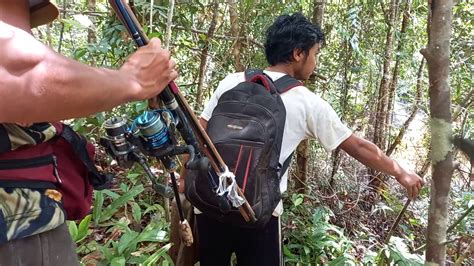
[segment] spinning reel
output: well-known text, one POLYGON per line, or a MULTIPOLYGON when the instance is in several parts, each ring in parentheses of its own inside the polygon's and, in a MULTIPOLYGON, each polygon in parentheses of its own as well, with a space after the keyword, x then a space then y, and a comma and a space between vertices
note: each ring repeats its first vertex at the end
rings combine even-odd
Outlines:
POLYGON ((112 117, 104 122, 103 127, 107 135, 100 139, 100 143, 111 157, 116 160, 119 166, 123 168, 131 168, 135 163, 139 163, 152 183, 155 190, 161 195, 168 198, 173 198, 173 189, 168 186, 158 183, 147 162, 146 157, 154 157, 160 160, 166 168, 168 172, 173 173, 177 167, 174 157, 179 154, 189 154, 190 158, 188 164, 194 162, 195 148, 191 145, 180 146, 175 138, 176 122, 171 111, 166 110, 150 110, 146 111, 133 120, 133 122, 130 126, 125 119, 121 117, 112 117))

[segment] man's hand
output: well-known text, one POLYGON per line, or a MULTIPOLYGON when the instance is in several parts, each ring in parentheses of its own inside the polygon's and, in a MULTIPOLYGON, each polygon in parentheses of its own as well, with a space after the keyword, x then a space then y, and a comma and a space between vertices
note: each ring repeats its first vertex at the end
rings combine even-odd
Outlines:
POLYGON ((161 47, 161 43, 159 39, 155 38, 150 40, 149 44, 138 49, 135 53, 131 55, 120 69, 123 74, 128 76, 137 83, 138 86, 131 89, 134 89, 135 100, 142 100, 150 98, 161 93, 168 83, 177 78, 178 74, 175 68, 176 64, 174 60, 170 59, 170 53, 161 47))
POLYGON ((409 171, 403 171, 401 175, 395 177, 398 182, 404 187, 406 188, 408 196, 412 200, 416 198, 424 183, 423 179, 420 176, 413 172, 409 171))
POLYGON ((367 166, 376 170, 381 171, 389 175, 395 176, 396 180, 407 189, 408 198, 415 199, 424 183, 421 177, 415 173, 403 169, 398 163, 387 156, 374 144, 368 141, 354 135, 352 135, 342 143, 339 147, 345 151, 350 155, 367 166))

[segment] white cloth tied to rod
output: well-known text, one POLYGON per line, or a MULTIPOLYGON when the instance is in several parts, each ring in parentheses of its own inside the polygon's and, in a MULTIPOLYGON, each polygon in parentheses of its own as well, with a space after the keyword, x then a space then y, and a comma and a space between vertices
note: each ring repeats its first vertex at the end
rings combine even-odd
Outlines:
POLYGON ((235 178, 235 175, 230 171, 229 170, 227 166, 225 166, 224 172, 222 172, 219 176, 219 185, 216 192, 220 197, 226 193, 227 193, 227 197, 231 202, 233 206, 237 208, 244 204, 245 200, 241 197, 239 196, 237 188, 238 188, 235 178), (228 184, 227 180, 230 179, 232 183, 228 184))

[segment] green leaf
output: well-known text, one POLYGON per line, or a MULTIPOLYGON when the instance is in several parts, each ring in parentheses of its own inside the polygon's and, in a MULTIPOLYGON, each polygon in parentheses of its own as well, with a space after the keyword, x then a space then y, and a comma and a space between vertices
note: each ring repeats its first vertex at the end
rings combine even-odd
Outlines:
POLYGON ((104 246, 99 245, 97 246, 101 253, 104 255, 105 259, 105 260, 110 261, 113 259, 113 255, 109 248, 108 248, 104 246))
POLYGON ((101 192, 106 195, 113 199, 114 200, 120 197, 121 196, 117 193, 109 190, 102 190, 101 192))
POLYGON ((145 190, 142 185, 139 185, 126 192, 126 193, 115 200, 108 206, 104 209, 102 213, 100 218, 100 222, 106 221, 107 220, 111 218, 115 212, 127 202, 131 200, 136 196, 145 190))
POLYGON ((294 206, 296 207, 300 205, 302 203, 303 203, 304 200, 303 197, 298 197, 294 202, 294 206))
POLYGON ((78 229, 76 223, 73 221, 67 221, 67 223, 69 231, 70 234, 72 239, 75 240, 78 234, 78 229))
POLYGON ((135 250, 138 241, 137 240, 138 235, 139 237, 139 233, 134 231, 130 231, 132 230, 129 231, 123 234, 119 241, 117 248, 118 254, 123 255, 125 249, 129 248, 129 250, 135 250))
POLYGON ((147 207, 143 213, 144 214, 148 214, 150 212, 155 212, 159 211, 163 212, 164 210, 164 209, 161 205, 157 204, 153 204, 153 205, 147 207))
POLYGON ((170 243, 169 243, 164 246, 160 248, 157 252, 150 256, 143 264, 144 266, 148 266, 157 265, 158 260, 170 249, 172 244, 170 243))
POLYGON ((285 257, 288 257, 293 259, 297 258, 297 256, 291 252, 289 248, 285 245, 284 247, 283 245, 283 250, 285 257))
POLYGON ((148 103, 145 101, 141 101, 135 104, 135 110, 137 113, 141 113, 142 112, 148 108, 148 103))
POLYGON ((136 222, 140 222, 141 220, 142 215, 141 210, 141 209, 138 203, 134 202, 132 204, 132 213, 133 217, 136 222))
POLYGON ((92 217, 91 215, 87 215, 80 223, 78 229, 77 235, 75 239, 74 237, 74 240, 76 243, 81 241, 88 235, 90 220, 91 222, 92 217))
POLYGON ((124 257, 115 257, 110 261, 110 265, 113 266, 125 266, 125 261, 126 261, 124 257))
POLYGON ((306 255, 310 254, 310 248, 306 246, 304 246, 303 249, 306 255))
POLYGON ((132 179, 137 177, 141 175, 140 173, 135 173, 131 172, 127 174, 127 179, 132 179))
POLYGON ((174 263, 172 259, 169 254, 165 252, 165 253, 162 254, 163 259, 165 259, 161 262, 161 266, 165 266, 166 265, 170 266, 174 266, 174 263))
POLYGON ((129 188, 127 184, 125 183, 120 183, 120 185, 119 185, 122 191, 126 192, 129 191, 129 188))
POLYGON ((77 49, 74 54, 74 58, 77 60, 79 60, 86 54, 87 50, 88 49, 79 48, 81 49, 77 49))
POLYGON ((94 202, 92 216, 94 223, 95 227, 96 226, 100 223, 101 220, 102 208, 104 200, 103 193, 100 191, 95 191, 94 194, 94 202))
POLYGON ((165 233, 167 232, 160 229, 152 229, 154 230, 144 231, 137 237, 137 242, 161 242, 166 240, 165 236, 168 235, 165 233))
POLYGON ((333 266, 342 265, 347 265, 347 261, 348 259, 342 256, 340 257, 339 257, 335 259, 330 261, 328 265, 335 265, 333 266))

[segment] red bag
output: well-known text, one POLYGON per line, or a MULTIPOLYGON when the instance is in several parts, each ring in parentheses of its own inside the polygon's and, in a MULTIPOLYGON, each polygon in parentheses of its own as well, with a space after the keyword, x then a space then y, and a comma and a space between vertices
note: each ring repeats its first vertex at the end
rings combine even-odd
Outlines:
POLYGON ((110 176, 100 175, 92 162, 93 162, 95 153, 94 146, 86 141, 67 126, 60 124, 55 125, 61 134, 47 142, 36 145, 32 145, 24 146, 12 151, 0 153, 0 187, 29 188, 47 188, 56 189, 61 192, 63 204, 68 220, 76 220, 81 219, 89 213, 92 201, 92 193, 93 185, 99 184, 102 185, 110 180, 110 176), (97 181, 97 175, 102 179, 97 181))

